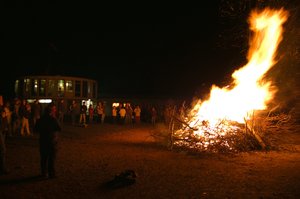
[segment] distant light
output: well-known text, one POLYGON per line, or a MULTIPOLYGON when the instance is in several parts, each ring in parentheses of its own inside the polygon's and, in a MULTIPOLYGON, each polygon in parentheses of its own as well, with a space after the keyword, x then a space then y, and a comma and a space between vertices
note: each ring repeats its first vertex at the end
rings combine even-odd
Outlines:
POLYGON ((39 99, 39 103, 51 103, 52 101, 52 99, 39 99))
POLYGON ((120 103, 116 103, 116 102, 112 104, 112 107, 116 106, 114 107, 119 107, 120 103))
POLYGON ((27 99, 28 104, 29 103, 32 103, 36 100, 34 99, 27 99))

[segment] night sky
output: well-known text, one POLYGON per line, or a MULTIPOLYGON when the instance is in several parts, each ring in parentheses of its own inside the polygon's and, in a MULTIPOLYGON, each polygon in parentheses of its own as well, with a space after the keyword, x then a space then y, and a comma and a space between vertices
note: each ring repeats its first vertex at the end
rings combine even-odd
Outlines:
MULTIPOLYGON (((227 80, 233 70, 243 64, 245 58, 238 47, 221 48, 220 45, 225 39, 220 37, 224 32, 225 27, 221 22, 219 1, 207 1, 196 5, 170 5, 166 6, 154 5, 104 5, 84 5, 80 8, 73 9, 57 4, 50 5, 20 4, 18 8, 8 9, 5 14, 4 21, 2 48, 3 48, 2 70, 7 69, 6 75, 1 78, 1 92, 5 95, 12 95, 12 84, 14 79, 23 75, 61 75, 91 78, 98 81, 100 96, 137 97, 193 97, 197 92, 202 91, 214 83, 218 84, 227 80)), ((232 26, 239 26, 247 30, 247 21, 240 17, 232 26)))

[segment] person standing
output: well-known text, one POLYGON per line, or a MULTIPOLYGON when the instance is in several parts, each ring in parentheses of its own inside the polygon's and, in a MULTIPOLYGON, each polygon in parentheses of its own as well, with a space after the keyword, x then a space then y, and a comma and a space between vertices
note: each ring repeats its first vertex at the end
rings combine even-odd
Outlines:
POLYGON ((121 109, 119 111, 120 117, 120 124, 124 124, 125 122, 126 110, 124 106, 123 106, 119 108, 121 109))
POLYGON ((12 118, 12 128, 13 134, 17 134, 16 135, 20 133, 21 125, 21 120, 20 109, 21 103, 20 99, 16 98, 18 99, 15 99, 13 107, 12 118))
POLYGON ((2 129, 2 123, 0 120, 1 125, 0 134, 0 175, 3 175, 8 173, 7 169, 6 168, 6 152, 5 139, 5 135, 2 129))
POLYGON ((93 123, 94 118, 93 120, 94 116, 94 108, 92 104, 90 104, 89 107, 88 111, 89 113, 89 122, 90 124, 93 123))
POLYGON ((87 107, 85 103, 85 101, 83 101, 80 108, 80 115, 79 124, 85 126, 86 124, 86 117, 87 107))
POLYGON ((134 113, 135 123, 137 124, 141 123, 140 122, 141 109, 138 104, 134 109, 134 113))
POLYGON ((3 109, 5 113, 7 120, 7 127, 6 131, 8 136, 12 136, 12 113, 10 105, 10 103, 11 102, 7 101, 4 106, 3 109))
POLYGON ((64 99, 61 99, 58 105, 58 120, 62 126, 64 122, 64 118, 67 111, 67 107, 65 102, 64 99))
POLYGON ((117 119, 117 110, 116 106, 113 106, 112 111, 112 120, 113 124, 115 124, 117 119))
POLYGON ((58 145, 58 134, 61 130, 61 128, 55 116, 56 110, 55 104, 51 104, 46 107, 46 108, 43 116, 38 120, 36 124, 35 129, 39 134, 39 140, 40 160, 40 164, 41 174, 43 178, 48 178, 48 177, 52 178, 56 177, 55 166, 56 157, 57 153, 58 145))
POLYGON ((30 129, 30 125, 29 121, 31 118, 31 105, 26 102, 25 103, 25 110, 22 111, 22 115, 23 115, 22 119, 21 134, 23 136, 25 135, 24 131, 26 131, 26 135, 31 135, 30 129))
POLYGON ((103 110, 101 118, 101 124, 104 124, 105 119, 106 115, 105 109, 106 111, 105 103, 103 103, 102 106, 102 110, 103 110))
POLYGON ((33 126, 35 126, 36 122, 40 117, 41 113, 41 106, 38 100, 35 100, 34 104, 32 106, 32 112, 31 110, 33 121, 33 126))
POLYGON ((21 132, 21 136, 24 136, 25 135, 24 131, 26 130, 26 135, 30 136, 31 135, 29 123, 30 118, 31 114, 31 105, 26 102, 28 101, 24 100, 23 101, 23 105, 21 106, 21 110, 20 110, 22 114, 21 113, 22 117, 21 132))
POLYGON ((104 121, 103 115, 104 113, 104 107, 102 103, 100 102, 98 102, 98 106, 97 104, 96 108, 98 119, 98 121, 101 125, 103 120, 104 121))
POLYGON ((157 111, 154 106, 153 108, 152 106, 151 111, 151 124, 154 126, 156 124, 157 116, 157 111))
POLYGON ((125 124, 131 124, 132 123, 132 119, 133 111, 131 106, 128 102, 125 107, 126 111, 125 120, 125 124))
POLYGON ((73 126, 76 124, 77 112, 78 107, 77 109, 78 106, 75 100, 73 100, 72 103, 69 108, 71 117, 72 124, 73 126))
POLYGON ((0 99, 0 134, 0 175, 3 175, 8 173, 6 166, 6 152, 5 137, 5 133, 7 126, 7 120, 5 111, 3 107, 2 100, 0 99))

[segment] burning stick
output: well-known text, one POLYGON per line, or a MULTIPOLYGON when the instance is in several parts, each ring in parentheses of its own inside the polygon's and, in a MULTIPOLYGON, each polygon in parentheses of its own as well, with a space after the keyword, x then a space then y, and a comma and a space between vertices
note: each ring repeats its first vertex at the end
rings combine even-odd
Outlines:
POLYGON ((190 124, 184 121, 183 121, 175 116, 172 117, 178 122, 184 125, 190 129, 194 131, 198 131, 198 128, 191 127, 190 124))
MULTIPOLYGON (((248 124, 245 118, 245 122, 246 132, 247 134, 248 130, 252 133, 262 148, 263 149, 267 148, 266 147, 266 146, 262 139, 256 132, 256 130, 255 132, 253 125, 251 128, 250 125, 246 125, 248 124)), ((255 118, 251 119, 254 120, 254 119, 255 118)))

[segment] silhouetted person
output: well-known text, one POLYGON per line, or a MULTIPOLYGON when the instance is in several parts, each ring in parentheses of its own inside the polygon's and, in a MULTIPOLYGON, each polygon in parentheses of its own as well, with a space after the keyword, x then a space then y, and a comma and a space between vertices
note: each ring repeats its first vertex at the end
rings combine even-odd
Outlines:
POLYGON ((155 125, 156 124, 157 116, 157 110, 153 107, 152 106, 151 113, 151 121, 152 125, 155 125))
POLYGON ((74 100, 73 99, 72 103, 69 108, 70 110, 71 117, 72 123, 72 125, 75 125, 76 123, 77 115, 79 114, 80 110, 79 105, 76 104, 78 103, 74 100))
POLYGON ((112 120, 113 124, 115 124, 117 120, 117 110, 116 106, 113 106, 112 111, 112 120))
POLYGON ((64 122, 65 113, 66 114, 67 112, 67 106, 65 102, 64 103, 64 99, 61 99, 58 105, 58 120, 62 126, 64 122))
POLYGON ((139 105, 137 105, 134 109, 134 120, 136 124, 139 124, 140 123, 141 109, 139 105))
POLYGON ((90 104, 88 109, 89 115, 89 123, 93 123, 93 122, 94 118, 93 120, 94 116, 94 108, 92 104, 90 104))
POLYGON ((82 102, 80 109, 80 115, 79 124, 82 125, 80 124, 85 125, 86 125, 86 117, 87 107, 85 103, 86 102, 82 102))
POLYGON ((48 174, 50 178, 55 178, 55 163, 57 151, 58 139, 58 132, 62 130, 54 114, 56 109, 55 105, 51 104, 52 105, 47 106, 45 110, 44 114, 37 122, 35 129, 39 134, 40 164, 42 177, 44 178, 48 178, 48 174))
POLYGON ((5 112, 3 108, 2 104, 0 104, 0 175, 7 174, 8 172, 6 168, 6 153, 5 136, 5 129, 7 124, 6 119, 5 112))

